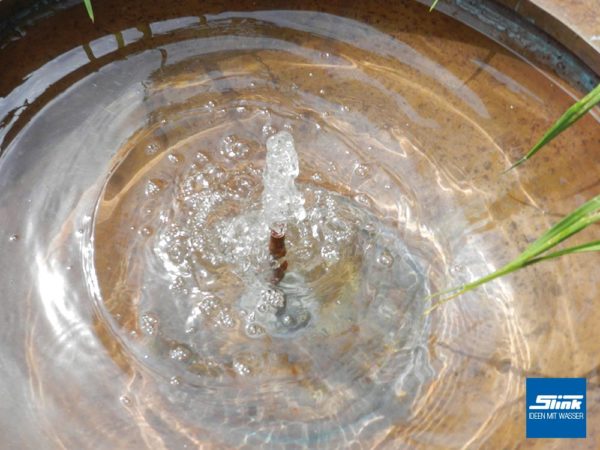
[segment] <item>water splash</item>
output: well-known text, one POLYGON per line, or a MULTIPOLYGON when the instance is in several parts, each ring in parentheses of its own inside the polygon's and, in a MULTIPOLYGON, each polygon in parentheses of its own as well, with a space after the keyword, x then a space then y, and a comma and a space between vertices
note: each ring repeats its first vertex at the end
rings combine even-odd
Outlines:
POLYGON ((292 220, 301 221, 307 216, 304 207, 304 199, 295 184, 295 180, 299 173, 298 157, 296 152, 292 135, 286 131, 281 131, 267 139, 266 145, 267 149, 266 162, 266 168, 263 175, 263 182, 264 188, 262 200, 264 219, 271 229, 279 234, 284 234, 287 221, 292 220))

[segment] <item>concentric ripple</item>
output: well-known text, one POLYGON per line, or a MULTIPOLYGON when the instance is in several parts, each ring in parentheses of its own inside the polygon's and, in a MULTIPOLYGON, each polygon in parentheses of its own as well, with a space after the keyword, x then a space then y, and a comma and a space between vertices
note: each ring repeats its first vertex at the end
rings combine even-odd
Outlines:
MULTIPOLYGON (((525 376, 584 372, 596 366, 600 356, 576 328, 555 326, 573 313, 562 293, 577 292, 581 308, 588 294, 576 289, 599 266, 585 263, 568 280, 557 276, 560 265, 495 282, 427 316, 427 294, 481 276, 509 259, 551 221, 549 204, 567 209, 594 180, 584 161, 558 176, 542 161, 528 172, 497 177, 509 161, 504 151, 518 153, 529 141, 512 133, 522 122, 541 127, 571 101, 563 85, 469 29, 411 2, 390 9, 394 19, 371 27, 361 17, 367 6, 350 10, 232 12, 201 16, 173 16, 99 37, 59 54, 27 77, 3 99, 2 158, 0 162, 0 234, 3 244, 0 275, 8 304, 2 352, 7 381, 14 387, 6 397, 15 431, 7 431, 6 446, 40 448, 332 448, 411 448, 516 447, 524 440, 522 399, 525 376), (282 131, 293 137, 298 157, 297 191, 304 209, 285 228, 286 256, 276 258, 269 248, 271 231, 261 218, 267 139, 282 131)), ((588 147, 590 131, 569 141, 570 156, 588 147)), ((568 158, 555 149, 557 161, 568 158)), ((595 324, 591 309, 586 324, 595 324)))
MULTIPOLYGON (((358 49, 344 40, 334 43, 313 34, 326 28, 324 22, 298 14, 292 28, 274 30, 268 13, 263 19, 245 18, 253 32, 252 37, 213 32, 211 38, 180 42, 165 49, 172 64, 144 82, 149 121, 121 148, 94 217, 92 278, 101 312, 137 363, 168 384, 169 380, 198 403, 188 425, 212 430, 212 438, 227 446, 240 446, 252 435, 255 443, 339 446, 349 439, 368 442, 395 425, 409 422, 430 397, 437 412, 450 407, 456 389, 430 383, 445 370, 431 355, 431 339, 452 336, 456 320, 474 320, 457 312, 432 326, 424 314, 426 298, 444 274, 447 251, 425 219, 424 203, 441 200, 438 192, 423 188, 435 176, 441 189, 444 181, 435 165, 414 151, 406 115, 435 134, 439 124, 416 114, 390 85, 396 83, 394 72, 368 69, 381 66, 376 55, 363 49, 355 60, 347 57, 358 49), (284 129, 295 138, 300 160, 298 186, 304 198, 305 218, 286 229, 287 272, 278 286, 256 277, 276 263, 269 254, 269 230, 259 219, 267 138, 284 129), (300 48, 295 42, 305 42, 308 22, 313 33, 312 48, 300 48), (276 314, 285 298, 288 302, 285 316, 276 314)), ((508 313, 497 299, 500 319, 488 332, 488 342, 478 342, 479 351, 514 352, 503 340, 520 347, 508 313)), ((511 394, 510 374, 496 376, 494 389, 503 397, 511 394)), ((488 140, 474 127, 466 129, 460 139, 488 140)), ((466 104, 483 113, 483 105, 466 91, 466 104)), ((451 107, 436 111, 437 119, 456 114, 451 107)), ((452 209, 454 193, 444 199, 452 209)), ((480 427, 489 417, 489 412, 481 415, 480 427)), ((425 430, 433 418, 419 424, 425 430)), ((459 213, 453 220, 455 227, 461 220, 459 213)))

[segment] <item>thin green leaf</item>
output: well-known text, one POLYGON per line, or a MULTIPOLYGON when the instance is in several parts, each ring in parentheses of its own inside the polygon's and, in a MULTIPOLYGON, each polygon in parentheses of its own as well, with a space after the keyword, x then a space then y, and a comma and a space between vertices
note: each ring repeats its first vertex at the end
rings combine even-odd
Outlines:
POLYGON ((543 136, 532 148, 528 153, 512 165, 507 171, 511 170, 528 160, 544 146, 586 114, 593 107, 600 102, 600 83, 582 99, 570 107, 543 136))
POLYGON ((431 12, 436 6, 439 0, 434 0, 431 6, 430 7, 429 11, 431 12))
POLYGON ((600 195, 591 199, 554 225, 515 259, 496 271, 467 284, 443 291, 429 296, 427 300, 441 298, 425 312, 428 313, 449 301, 486 283, 532 264, 568 254, 595 251, 600 251, 600 240, 568 248, 548 254, 546 252, 593 223, 600 221, 600 195))
POLYGON ((517 259, 524 260, 530 259, 537 256, 560 243, 594 222, 600 220, 600 195, 590 200, 557 223, 526 249, 517 259))
POLYGON ((85 7, 90 18, 93 23, 94 21, 94 14, 91 2, 91 0, 83 0, 84 2, 85 7))
POLYGON ((600 251, 600 240, 599 240, 564 249, 559 251, 553 252, 547 255, 529 261, 527 265, 556 258, 562 256, 566 255, 579 253, 600 251))

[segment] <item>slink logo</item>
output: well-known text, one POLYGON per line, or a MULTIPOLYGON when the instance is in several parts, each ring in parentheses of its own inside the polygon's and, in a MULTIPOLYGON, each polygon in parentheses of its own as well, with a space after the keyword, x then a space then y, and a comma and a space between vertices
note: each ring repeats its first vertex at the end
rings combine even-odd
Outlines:
POLYGON ((553 409, 562 410, 581 410, 581 400, 583 399, 583 395, 537 395, 535 403, 536 404, 528 406, 530 410, 549 410, 553 409))

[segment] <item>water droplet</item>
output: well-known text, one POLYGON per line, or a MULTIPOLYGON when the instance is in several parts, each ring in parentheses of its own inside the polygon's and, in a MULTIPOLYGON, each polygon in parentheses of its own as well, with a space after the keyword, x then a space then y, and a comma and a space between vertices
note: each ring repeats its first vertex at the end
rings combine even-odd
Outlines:
POLYGON ((322 180, 322 175, 320 173, 316 172, 311 176, 311 179, 316 182, 321 182, 322 180))
POLYGON ((326 94, 326 90, 324 89, 320 89, 319 92, 320 95, 324 95, 326 94))
POLYGON ((207 110, 211 111, 214 110, 214 109, 216 105, 214 101, 208 101, 204 106, 207 110))
POLYGON ((140 321, 140 327, 143 332, 149 336, 153 336, 157 334, 159 326, 159 320, 156 314, 152 312, 149 312, 142 315, 140 321))
POLYGON ((15 242, 19 239, 19 235, 15 234, 14 234, 10 236, 9 239, 10 242, 15 242))
POLYGON ((192 356, 192 352, 190 348, 183 344, 178 344, 169 351, 169 357, 173 360, 181 362, 185 362, 189 360, 192 356))
POLYGON ((177 386, 181 384, 181 380, 180 377, 176 376, 172 376, 169 381, 170 385, 175 386, 177 386))
POLYGON ((381 265, 385 267, 390 267, 392 266, 394 262, 394 258, 390 251, 386 249, 384 249, 378 257, 377 262, 381 265))
POLYGON ((308 77, 312 78, 314 75, 312 72, 309 72, 308 75, 308 77))
POLYGON ((120 402, 125 406, 129 406, 132 404, 132 400, 127 396, 126 395, 122 395, 120 398, 120 402))

